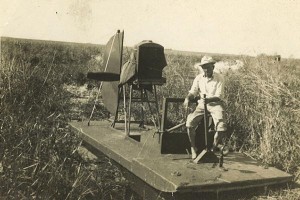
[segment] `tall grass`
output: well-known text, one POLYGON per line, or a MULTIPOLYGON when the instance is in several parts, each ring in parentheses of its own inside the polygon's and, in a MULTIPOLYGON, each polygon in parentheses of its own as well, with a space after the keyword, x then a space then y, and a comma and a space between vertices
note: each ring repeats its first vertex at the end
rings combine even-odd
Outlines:
MULTIPOLYGON (((70 68, 72 63, 66 55, 76 51, 69 50, 66 54, 64 49, 56 46, 35 45, 26 43, 13 42, 2 46, 0 76, 0 157, 0 198, 15 199, 93 199, 122 198, 126 183, 122 181, 116 181, 116 179, 121 180, 121 172, 115 167, 107 162, 101 165, 91 168, 93 162, 82 157, 78 152, 82 140, 71 132, 67 124, 70 111, 70 96, 63 88, 63 84, 81 81, 76 75, 80 72, 70 68), (44 53, 37 57, 33 53, 39 51, 44 53)), ((73 59, 73 64, 77 65, 77 61, 73 59)))
POLYGON ((299 125, 300 119, 300 98, 299 100, 300 75, 299 62, 285 60, 281 62, 272 62, 266 56, 246 61, 245 67, 236 73, 227 74, 226 92, 225 90, 228 116, 228 122, 232 129, 233 142, 235 147, 246 152, 268 164, 274 165, 286 171, 299 173, 298 167, 300 163, 300 137, 299 133, 300 129, 299 125))

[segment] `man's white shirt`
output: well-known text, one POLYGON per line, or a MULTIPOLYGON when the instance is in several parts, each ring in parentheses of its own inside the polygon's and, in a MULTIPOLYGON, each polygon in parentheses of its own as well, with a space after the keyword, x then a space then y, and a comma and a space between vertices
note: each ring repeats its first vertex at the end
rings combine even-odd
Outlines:
POLYGON ((195 97, 200 95, 201 99, 199 100, 202 101, 204 94, 206 94, 206 98, 217 97, 221 98, 223 94, 224 82, 223 76, 217 73, 213 73, 213 74, 212 78, 203 77, 205 76, 203 74, 199 74, 194 80, 191 88, 189 92, 191 94, 195 96, 195 97))

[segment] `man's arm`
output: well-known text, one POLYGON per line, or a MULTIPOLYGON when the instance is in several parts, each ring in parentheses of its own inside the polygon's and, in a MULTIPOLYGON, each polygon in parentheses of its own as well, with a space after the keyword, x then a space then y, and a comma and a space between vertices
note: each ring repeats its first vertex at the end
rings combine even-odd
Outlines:
POLYGON ((189 102, 195 98, 199 92, 198 77, 198 75, 194 80, 190 90, 187 96, 186 97, 184 102, 183 104, 186 108, 189 104, 189 102))
POLYGON ((217 102, 222 100, 223 91, 224 89, 223 78, 220 78, 220 82, 217 85, 216 91, 214 96, 209 98, 206 98, 206 103, 217 102))
POLYGON ((188 93, 188 94, 185 99, 183 105, 186 107, 188 107, 190 101, 194 99, 194 95, 192 93, 188 93))
POLYGON ((209 97, 211 98, 206 98, 205 101, 205 103, 208 103, 221 101, 221 98, 217 97, 209 97))

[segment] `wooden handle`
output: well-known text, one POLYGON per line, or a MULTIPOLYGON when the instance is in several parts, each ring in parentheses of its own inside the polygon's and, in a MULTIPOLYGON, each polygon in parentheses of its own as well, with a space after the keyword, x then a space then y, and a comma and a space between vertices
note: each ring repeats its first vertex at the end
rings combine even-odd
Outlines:
POLYGON ((207 121, 208 123, 207 114, 207 107, 205 99, 206 101, 206 94, 203 95, 204 101, 204 120, 205 136, 205 145, 207 149, 208 145, 208 135, 207 137, 208 133, 208 125, 207 121))

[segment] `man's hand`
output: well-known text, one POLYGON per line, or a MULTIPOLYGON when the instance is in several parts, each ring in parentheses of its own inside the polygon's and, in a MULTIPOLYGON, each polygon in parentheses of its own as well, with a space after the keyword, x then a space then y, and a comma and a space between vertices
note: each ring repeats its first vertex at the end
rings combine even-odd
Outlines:
POLYGON ((210 98, 204 98, 204 103, 207 104, 215 101, 214 97, 210 98))
POLYGON ((211 103, 210 102, 209 98, 205 98, 203 99, 204 103, 205 104, 211 103))
POLYGON ((185 108, 188 108, 190 100, 194 98, 193 94, 189 93, 186 97, 183 104, 185 108))
POLYGON ((184 103, 183 101, 183 106, 186 108, 188 108, 189 104, 189 98, 185 98, 184 103))
POLYGON ((204 103, 206 103, 207 104, 212 102, 216 102, 220 101, 220 98, 218 97, 212 97, 208 98, 204 98, 204 103))

